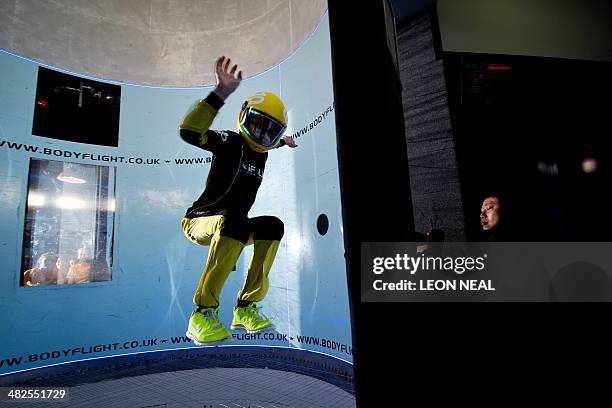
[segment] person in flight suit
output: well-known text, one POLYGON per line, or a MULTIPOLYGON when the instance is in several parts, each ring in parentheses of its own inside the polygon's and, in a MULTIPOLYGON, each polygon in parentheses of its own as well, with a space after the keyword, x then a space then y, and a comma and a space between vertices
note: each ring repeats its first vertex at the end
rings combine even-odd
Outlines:
POLYGON ((268 276, 284 233, 284 223, 275 216, 248 217, 248 213, 253 204, 262 181, 269 150, 285 145, 293 148, 297 146, 291 137, 283 135, 287 125, 287 112, 282 102, 273 92, 259 92, 247 99, 243 104, 238 115, 236 132, 230 130, 218 131, 209 129, 217 113, 228 96, 234 92, 242 80, 242 71, 238 70, 236 64, 230 65, 230 59, 222 56, 215 62, 216 88, 204 99, 199 101, 185 117, 179 127, 180 135, 185 142, 214 153, 204 191, 187 211, 181 222, 183 231, 187 238, 196 244, 209 247, 208 257, 193 299, 196 309, 191 314, 186 335, 198 346, 220 341, 231 337, 230 332, 218 319, 219 296, 223 287, 245 245, 254 245, 253 254, 248 267, 246 280, 238 295, 231 325, 232 329, 244 329, 251 333, 273 329, 273 323, 257 308, 257 303, 263 300, 269 288, 268 276))

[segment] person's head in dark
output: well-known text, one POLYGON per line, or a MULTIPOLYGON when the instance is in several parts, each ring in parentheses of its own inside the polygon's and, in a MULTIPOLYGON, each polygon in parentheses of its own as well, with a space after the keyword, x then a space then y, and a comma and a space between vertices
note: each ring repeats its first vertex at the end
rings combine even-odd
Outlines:
POLYGON ((489 196, 484 199, 481 206, 480 213, 480 222, 482 231, 492 231, 500 226, 501 218, 501 203, 499 197, 495 196, 489 196))
POLYGON ((511 218, 516 214, 513 209, 512 201, 509 195, 498 193, 490 193, 483 196, 480 211, 480 229, 481 239, 488 241, 516 241, 515 233, 517 230, 517 225, 522 220, 511 218))

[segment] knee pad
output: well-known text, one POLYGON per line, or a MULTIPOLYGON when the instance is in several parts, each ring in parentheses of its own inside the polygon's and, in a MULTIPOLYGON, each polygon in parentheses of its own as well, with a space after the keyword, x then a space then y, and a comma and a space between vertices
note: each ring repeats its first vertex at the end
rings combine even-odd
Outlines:
POLYGON ((272 216, 263 216, 251 219, 251 223, 253 231, 253 236, 254 240, 275 240, 280 241, 284 235, 284 224, 279 218, 272 216))

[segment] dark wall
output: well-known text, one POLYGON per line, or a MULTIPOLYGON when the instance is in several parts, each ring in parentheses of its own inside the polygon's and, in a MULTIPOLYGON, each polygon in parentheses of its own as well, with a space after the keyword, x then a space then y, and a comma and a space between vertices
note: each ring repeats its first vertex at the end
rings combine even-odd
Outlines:
POLYGON ((609 137, 612 127, 609 117, 610 107, 609 96, 612 91, 612 81, 609 76, 612 67, 610 63, 545 58, 456 53, 444 53, 454 131, 456 138, 468 238, 479 239, 478 211, 483 198, 488 195, 500 195, 504 197, 508 211, 505 224, 513 226, 516 240, 535 241, 609 241, 610 221, 597 208, 598 203, 605 203, 604 196, 608 188, 612 158, 609 137), (583 169, 584 159, 596 159, 597 169, 589 173, 583 169))

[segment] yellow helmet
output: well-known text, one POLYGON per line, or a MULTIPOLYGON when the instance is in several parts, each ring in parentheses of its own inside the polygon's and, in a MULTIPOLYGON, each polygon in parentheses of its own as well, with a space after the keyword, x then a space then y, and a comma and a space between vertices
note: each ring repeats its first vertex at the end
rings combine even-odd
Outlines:
POLYGON ((239 132, 243 137, 251 149, 261 153, 265 152, 277 146, 287 127, 287 113, 284 105, 278 96, 271 92, 258 92, 245 101, 239 113, 237 123, 239 132))

